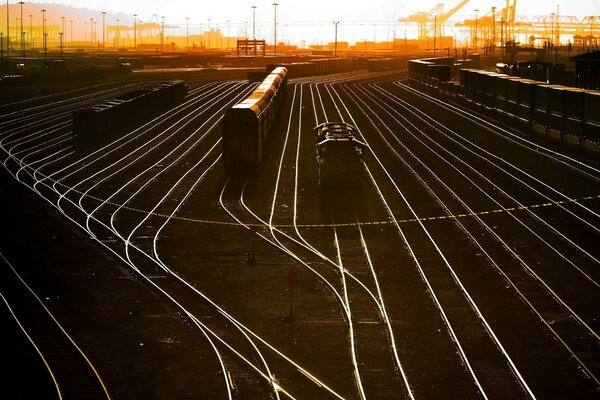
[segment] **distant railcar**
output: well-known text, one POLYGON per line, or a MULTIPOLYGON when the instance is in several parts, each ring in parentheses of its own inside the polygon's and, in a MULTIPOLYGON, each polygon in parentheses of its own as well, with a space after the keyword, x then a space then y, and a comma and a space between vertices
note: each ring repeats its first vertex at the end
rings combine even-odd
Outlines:
POLYGON ((319 184, 322 188, 347 187, 358 187, 362 186, 363 169, 362 162, 367 146, 356 138, 357 129, 351 125, 340 122, 326 122, 314 128, 317 143, 316 148, 317 159, 319 170, 319 184))
POLYGON ((248 97, 226 111, 223 121, 223 161, 226 169, 233 171, 241 171, 258 166, 262 159, 266 141, 283 100, 287 83, 287 69, 283 67, 276 67, 248 97))
POLYGON ((165 110, 182 101, 187 94, 188 88, 184 81, 176 80, 150 85, 142 88, 130 91, 118 96, 87 107, 74 110, 72 115, 73 121, 73 134, 78 144, 99 143, 147 120, 165 110))

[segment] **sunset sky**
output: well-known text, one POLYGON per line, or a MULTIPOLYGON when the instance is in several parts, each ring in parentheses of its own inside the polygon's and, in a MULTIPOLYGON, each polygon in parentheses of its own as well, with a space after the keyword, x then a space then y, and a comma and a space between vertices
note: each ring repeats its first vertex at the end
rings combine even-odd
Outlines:
MULTIPOLYGON (((212 2, 192 0, 61 0, 54 3, 65 4, 113 12, 136 13, 145 18, 153 14, 162 15, 173 21, 182 21, 189 16, 190 20, 211 18, 215 20, 236 20, 243 21, 252 17, 250 6, 257 5, 256 14, 257 21, 273 19, 273 0, 221 0, 212 2)), ((395 14, 400 17, 419 11, 428 11, 437 3, 444 2, 439 0, 408 1, 404 0, 378 0, 364 1, 342 0, 312 0, 292 1, 280 0, 278 10, 282 21, 307 18, 318 19, 338 15, 340 19, 348 18, 353 19, 360 14, 366 18, 381 19, 386 15, 395 14)), ((561 0, 557 1, 537 0, 517 0, 517 14, 531 16, 556 12, 556 4, 560 5, 560 15, 574 15, 580 18, 589 15, 600 16, 600 0, 561 0)), ((459 11, 459 15, 474 14, 474 9, 479 9, 481 14, 489 11, 493 5, 500 9, 505 5, 505 0, 472 0, 459 11)), ((460 0, 446 0, 445 5, 446 10, 451 9, 460 0)))

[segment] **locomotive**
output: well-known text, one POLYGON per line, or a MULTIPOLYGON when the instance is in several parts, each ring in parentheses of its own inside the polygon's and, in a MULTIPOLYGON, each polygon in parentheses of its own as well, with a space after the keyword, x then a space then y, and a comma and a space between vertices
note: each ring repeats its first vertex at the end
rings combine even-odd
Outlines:
POLYGON ((321 188, 350 187, 362 187, 362 162, 367 146, 356 138, 358 132, 356 128, 349 124, 341 122, 325 122, 315 127, 314 131, 316 135, 316 152, 319 171, 319 184, 321 188))

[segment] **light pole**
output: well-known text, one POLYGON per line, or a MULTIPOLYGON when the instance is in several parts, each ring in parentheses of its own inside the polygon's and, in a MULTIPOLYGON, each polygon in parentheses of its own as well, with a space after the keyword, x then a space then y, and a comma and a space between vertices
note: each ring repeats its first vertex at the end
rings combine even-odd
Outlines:
POLYGON ((230 34, 229 28, 230 26, 230 20, 227 20, 227 35, 226 50, 229 49, 230 39, 229 40, 230 34))
POLYGON ((45 21, 46 23, 45 14, 46 10, 44 9, 41 10, 42 14, 42 18, 43 38, 44 58, 46 61, 47 57, 47 36, 45 30, 45 21))
POLYGON ((134 52, 137 48, 137 14, 133 14, 134 18, 134 52))
POLYGON ((186 51, 189 51, 189 17, 186 17, 186 51))
POLYGON ((208 48, 207 48, 210 52, 211 44, 211 18, 208 18, 208 48))
POLYGON ((90 18, 90 46, 93 47, 94 38, 93 35, 93 24, 94 18, 90 18))
POLYGON ((71 18, 70 23, 70 46, 73 47, 73 24, 74 22, 71 18))
POLYGON ((492 12, 492 59, 494 58, 495 52, 495 15, 496 7, 494 6, 491 8, 492 12))
POLYGON ((272 4, 274 7, 274 55, 276 55, 277 41, 277 7, 279 4, 275 2, 272 4))
POLYGON ((333 23, 335 27, 335 32, 334 57, 337 57, 337 45, 338 31, 338 27, 339 21, 334 21, 333 23))
POLYGON ((11 57, 10 56, 10 35, 9 16, 9 0, 7 0, 6 3, 6 24, 7 30, 6 34, 7 38, 7 58, 11 57))
POLYGON ((23 61, 24 63, 25 55, 25 33, 23 29, 23 4, 26 4, 22 1, 21 0, 18 4, 20 5, 20 17, 21 15, 20 22, 20 27, 21 45, 22 55, 23 61))
POLYGON ((502 16, 500 21, 501 27, 501 51, 502 63, 504 60, 504 39, 503 34, 504 20, 502 16))
POLYGON ((479 10, 477 9, 475 9, 475 25, 474 42, 474 49, 476 52, 477 48, 477 30, 478 14, 479 10))
POLYGON ((103 51, 105 51, 105 37, 106 39, 105 32, 105 18, 106 12, 102 11, 104 12, 101 12, 102 16, 102 35, 103 33, 102 43, 103 51))
POLYGON ((64 32, 60 32, 59 34, 60 52, 60 58, 62 61, 63 57, 63 42, 64 32))
POLYGON ((245 25, 245 39, 248 40, 248 21, 244 21, 245 25))
POLYGON ((593 25, 595 18, 596 17, 592 16, 590 18, 590 48, 592 44, 592 40, 594 40, 594 44, 596 44, 596 42, 593 38, 593 25))
POLYGON ((551 25, 551 30, 549 44, 554 42, 554 19, 555 13, 551 13, 551 22, 550 27, 551 25))
POLYGON ((32 20, 33 16, 31 13, 29 16, 28 14, 30 25, 30 30, 29 28, 30 38, 30 48, 33 49, 34 47, 34 41, 32 31, 32 20))
POLYGON ((116 27, 115 44, 115 50, 119 51, 118 50, 118 45, 120 31, 119 33, 119 27, 120 19, 116 19, 116 27))
POLYGON ((161 33, 161 52, 164 53, 164 21, 165 17, 163 16, 161 16, 161 22, 162 26, 161 33))
POLYGON ((255 29, 256 28, 255 21, 255 12, 257 7, 254 4, 251 8, 253 9, 253 40, 256 40, 255 29))
MULTIPOLYGON (((61 30, 63 34, 63 45, 64 43, 65 38, 66 40, 66 36, 64 36, 64 35, 66 31, 65 17, 63 16, 61 16, 61 30)), ((61 58, 62 60, 62 57, 61 58)))

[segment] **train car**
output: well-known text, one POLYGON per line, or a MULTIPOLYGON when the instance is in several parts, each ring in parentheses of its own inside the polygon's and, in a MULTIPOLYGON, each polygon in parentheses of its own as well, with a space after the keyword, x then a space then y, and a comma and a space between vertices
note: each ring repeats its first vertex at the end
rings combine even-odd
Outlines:
POLYGON ((565 92, 566 86, 550 86, 548 96, 548 127, 547 131, 553 136, 561 136, 566 130, 566 90, 565 92))
POLYGON ((581 137, 583 136, 584 126, 584 100, 585 90, 580 88, 565 87, 565 132, 570 135, 581 137))
POLYGON ((350 124, 339 122, 326 122, 314 128, 316 139, 316 152, 319 171, 319 184, 321 188, 343 188, 347 187, 354 188, 362 186, 362 162, 367 146, 356 138, 357 129, 350 124))
POLYGON ((521 121, 529 123, 533 121, 536 108, 535 95, 535 90, 536 86, 544 83, 527 79, 518 80, 518 93, 517 116, 521 121))
POLYGON ((283 100, 287 83, 287 68, 277 66, 248 97, 226 111, 223 120, 223 159, 225 168, 231 171, 240 171, 257 167, 262 160, 265 143, 283 100))
POLYGON ((187 94, 187 85, 181 80, 175 80, 166 82, 152 84, 142 88, 130 91, 111 99, 106 100, 91 106, 74 110, 72 114, 73 128, 73 135, 78 144, 100 143, 145 121, 174 105, 182 101, 187 94))
POLYGON ((597 144, 600 144, 600 91, 590 90, 584 94, 584 134, 583 132, 584 139, 597 144))

